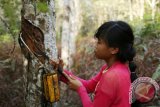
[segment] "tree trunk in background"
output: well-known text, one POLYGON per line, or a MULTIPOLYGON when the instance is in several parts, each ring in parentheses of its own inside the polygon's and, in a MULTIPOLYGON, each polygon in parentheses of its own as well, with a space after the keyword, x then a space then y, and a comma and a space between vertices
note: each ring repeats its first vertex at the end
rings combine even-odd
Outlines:
POLYGON ((64 61, 67 65, 68 67, 69 65, 69 57, 70 59, 69 52, 69 47, 70 33, 69 17, 70 11, 69 0, 64 0, 63 3, 63 9, 64 7, 63 11, 64 9, 63 14, 63 18, 62 27, 62 31, 61 46, 61 56, 64 61))
MULTIPOLYGON (((55 60, 57 59, 57 53, 55 33, 55 15, 54 0, 43 0, 39 1, 33 0, 22 0, 22 6, 23 4, 22 11, 22 16, 23 16, 28 20, 30 20, 33 24, 41 29, 44 35, 44 40, 45 48, 46 52, 50 58, 50 59, 55 60), (43 4, 43 10, 41 7, 43 4)), ((43 107, 42 90, 43 88, 41 84, 42 82, 42 69, 39 69, 41 65, 39 61, 33 55, 32 54, 30 59, 25 59, 24 63, 25 67, 24 76, 24 88, 26 93, 25 97, 25 101, 26 107, 43 107)))
POLYGON ((150 0, 152 1, 148 0, 147 1, 150 6, 152 10, 152 21, 154 21, 155 17, 156 9, 156 5, 158 2, 158 0, 150 0))
MULTIPOLYGON (((79 25, 80 20, 79 15, 79 11, 80 5, 79 0, 60 0, 57 2, 61 3, 60 2, 64 5, 61 5, 63 9, 62 16, 63 17, 62 22, 61 45, 61 56, 66 65, 65 68, 69 69, 70 70, 73 63, 72 55, 75 53, 76 49, 76 45, 75 40, 76 42, 76 37, 78 34, 78 30, 80 27, 80 23, 79 25)), ((67 85, 63 85, 63 82, 61 85, 61 91, 62 89, 61 95, 64 95, 62 96, 61 97, 62 107, 76 107, 79 105, 73 105, 81 100, 74 98, 76 96, 75 93, 71 92, 68 87, 64 87, 67 85)), ((77 98, 79 98, 78 95, 77 98)))
POLYGON ((128 1, 129 5, 129 18, 132 22, 134 18, 141 18, 139 19, 143 20, 144 10, 144 0, 138 0, 132 1, 134 0, 130 0, 128 1))
POLYGON ((156 0, 152 0, 152 4, 151 2, 152 6, 151 4, 152 12, 152 19, 154 22, 156 10, 156 0))
POLYGON ((132 5, 132 0, 129 0, 129 18, 132 22, 133 18, 133 14, 132 5))
POLYGON ((71 56, 72 58, 72 54, 74 54, 76 49, 75 44, 76 46, 75 42, 77 34, 78 36, 79 22, 79 0, 64 0, 63 4, 64 8, 63 16, 62 29, 62 39, 61 44, 62 42, 61 47, 62 47, 61 50, 61 56, 65 63, 66 63, 68 69, 69 67, 69 70, 73 62, 71 56))
POLYGON ((140 0, 140 19, 143 20, 144 12, 144 0, 140 0))

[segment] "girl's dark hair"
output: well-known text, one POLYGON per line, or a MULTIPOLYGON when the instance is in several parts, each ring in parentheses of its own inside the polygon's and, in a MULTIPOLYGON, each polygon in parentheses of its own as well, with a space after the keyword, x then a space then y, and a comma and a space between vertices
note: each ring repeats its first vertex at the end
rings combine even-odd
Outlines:
MULTIPOLYGON (((117 57, 122 63, 129 62, 129 66, 131 73, 131 82, 133 82, 137 77, 136 73, 135 72, 136 66, 134 62, 133 63, 133 59, 135 56, 136 52, 133 46, 134 42, 134 37, 133 32, 131 28, 126 22, 120 21, 108 21, 110 22, 106 22, 100 26, 94 36, 99 39, 103 39, 107 45, 111 46, 109 47, 114 47, 119 48, 119 52, 117 53, 117 57)), ((132 104, 132 107, 133 107, 134 104, 132 104)), ((136 106, 137 107, 138 107, 137 103, 136 106)))

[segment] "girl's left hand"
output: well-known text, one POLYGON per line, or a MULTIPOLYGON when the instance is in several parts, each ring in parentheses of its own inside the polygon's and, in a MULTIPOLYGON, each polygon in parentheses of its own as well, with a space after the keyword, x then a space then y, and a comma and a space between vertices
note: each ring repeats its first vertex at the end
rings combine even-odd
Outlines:
POLYGON ((75 91, 77 91, 80 86, 82 86, 82 84, 76 77, 69 75, 68 75, 64 72, 62 73, 66 76, 64 77, 67 77, 68 81, 69 79, 68 85, 70 88, 71 89, 75 91))

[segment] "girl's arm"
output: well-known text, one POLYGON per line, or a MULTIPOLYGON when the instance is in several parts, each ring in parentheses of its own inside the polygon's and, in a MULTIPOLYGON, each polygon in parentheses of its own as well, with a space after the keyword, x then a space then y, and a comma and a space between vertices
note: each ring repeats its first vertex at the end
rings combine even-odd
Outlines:
MULTIPOLYGON (((88 93, 94 92, 94 90, 97 84, 101 77, 102 72, 106 67, 106 65, 102 66, 102 67, 99 73, 91 79, 89 80, 85 80, 80 78, 73 75, 70 71, 64 70, 65 73, 72 76, 77 78, 83 85, 86 89, 88 93)), ((62 76, 61 75, 60 80, 66 83, 68 82, 68 80, 62 76)))
POLYGON ((109 75, 111 76, 105 78, 104 80, 100 82, 97 90, 96 93, 93 103, 87 93, 87 91, 85 87, 83 85, 79 87, 77 91, 81 99, 83 106, 84 107, 110 107, 113 102, 115 99, 116 91, 116 87, 118 86, 116 82, 115 82, 117 78, 113 75, 109 75))

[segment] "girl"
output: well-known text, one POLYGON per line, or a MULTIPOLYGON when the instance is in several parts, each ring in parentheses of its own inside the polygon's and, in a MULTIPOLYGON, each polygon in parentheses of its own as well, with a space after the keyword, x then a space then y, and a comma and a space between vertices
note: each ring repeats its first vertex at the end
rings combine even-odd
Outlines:
POLYGON ((67 83, 71 89, 77 91, 81 99, 83 106, 84 107, 131 107, 130 103, 129 102, 129 90, 131 83, 130 73, 131 75, 133 71, 134 73, 135 67, 133 61, 133 59, 135 55, 135 50, 133 46, 134 40, 134 36, 131 27, 126 23, 122 21, 108 21, 110 22, 106 22, 100 26, 94 36, 98 40, 96 45, 95 54, 96 57, 105 61, 106 63, 107 64, 103 65, 99 72, 96 76, 89 80, 84 80, 77 77, 65 70, 63 73, 67 78, 68 80, 61 76, 62 81, 67 83), (89 98, 88 93, 94 93, 95 95, 93 101, 91 101, 90 96, 89 98))

